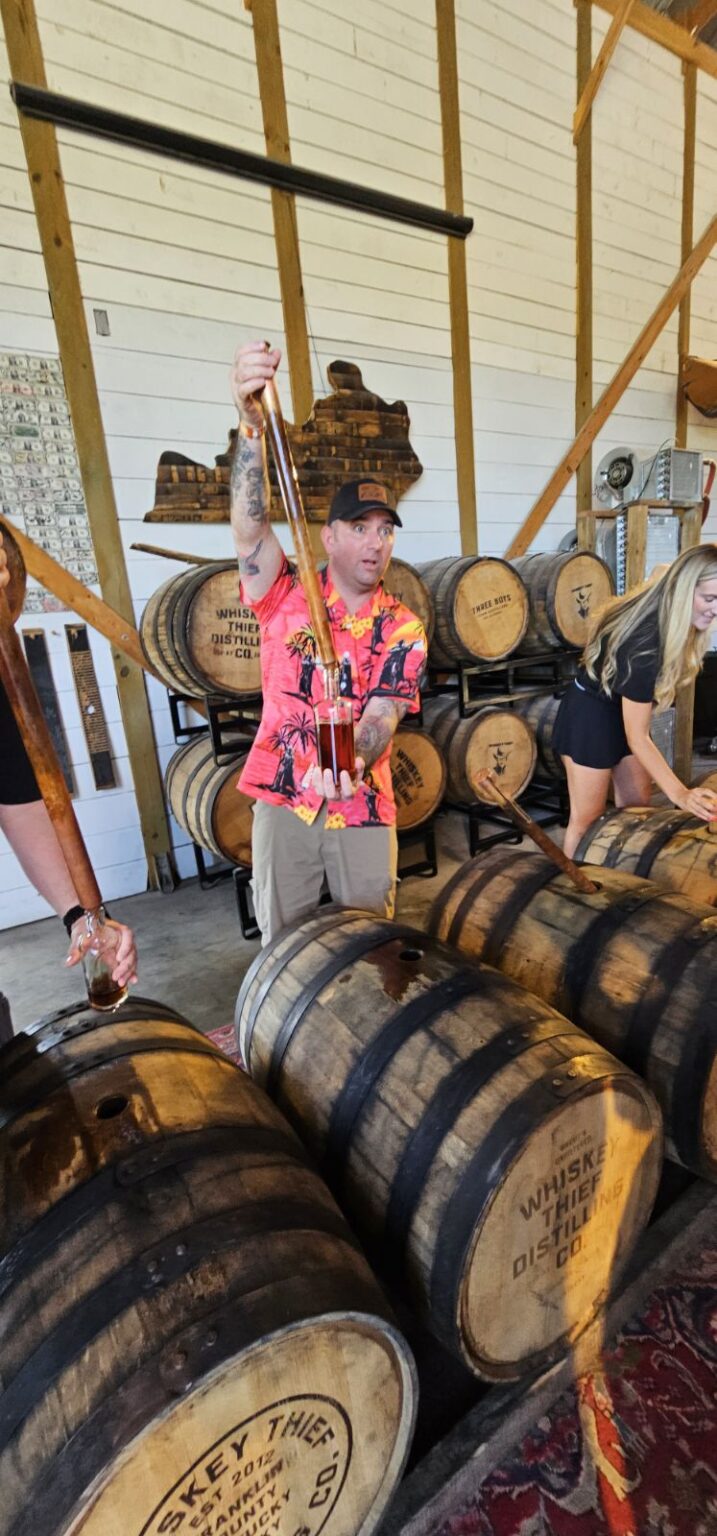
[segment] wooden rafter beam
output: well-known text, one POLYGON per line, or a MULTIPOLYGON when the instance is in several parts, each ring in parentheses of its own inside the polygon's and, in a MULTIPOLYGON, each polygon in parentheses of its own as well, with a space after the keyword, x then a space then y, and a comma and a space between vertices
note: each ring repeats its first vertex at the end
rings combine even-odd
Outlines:
POLYGON ((573 142, 577 143, 582 129, 591 109, 610 61, 615 51, 621 34, 627 22, 635 0, 621 0, 581 95, 573 120, 573 142))
MULTIPOLYGON (((694 234, 695 163, 697 99, 697 73, 694 65, 684 64, 683 99, 684 120, 681 235, 681 262, 686 259, 693 245, 694 234)), ((678 324, 678 379, 676 399, 676 419, 675 442, 677 447, 683 448, 687 447, 688 419, 688 402, 682 386, 686 361, 690 348, 691 314, 691 290, 687 289, 679 307, 678 324)))
MULTIPOLYGON (((635 0, 628 19, 627 26, 717 79, 717 50, 696 40, 683 26, 650 8, 640 0, 635 0)), ((593 4, 613 16, 618 13, 623 0, 592 0, 593 4)))
MULTIPOLYGON (((448 269, 453 381, 454 423, 461 551, 464 556, 478 553, 478 519, 475 476, 469 310, 465 243, 448 238, 448 269)), ((436 0, 437 46, 446 205, 462 213, 464 207, 463 192, 458 68, 454 0, 436 0)))
POLYGON ((620 367, 606 388, 570 447, 556 468, 523 524, 506 551, 506 558, 513 558, 525 553, 542 527, 554 505, 576 471, 597 436, 650 351, 668 320, 677 307, 717 241, 717 216, 714 216, 642 330, 620 367))
POLYGON ((679 14, 676 19, 678 24, 692 34, 698 35, 710 22, 717 17, 717 0, 699 0, 690 9, 679 14))
MULTIPOLYGON (((593 407, 593 233, 592 198, 592 120, 588 118, 579 137, 576 147, 576 323, 575 432, 579 432, 593 407)), ((590 73, 592 57, 592 8, 589 0, 577 0, 576 94, 579 100, 590 73)), ((577 513, 586 513, 592 507, 592 456, 589 449, 577 471, 577 513)))

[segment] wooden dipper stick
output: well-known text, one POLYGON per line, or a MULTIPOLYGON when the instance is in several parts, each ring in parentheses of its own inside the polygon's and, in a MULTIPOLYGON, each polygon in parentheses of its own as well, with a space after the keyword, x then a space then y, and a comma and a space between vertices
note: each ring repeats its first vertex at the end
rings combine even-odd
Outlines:
POLYGON ((260 397, 268 437, 271 445, 284 507, 291 528, 300 579, 305 593, 317 644, 319 658, 328 678, 332 673, 335 679, 338 672, 338 663, 325 604, 317 574, 296 472, 275 384, 272 380, 266 382, 260 397))
POLYGON ((208 566, 218 563, 209 557, 204 557, 138 542, 131 544, 130 548, 135 551, 151 554, 191 565, 202 566, 208 566))
POLYGON ((555 863, 558 868, 570 878, 578 889, 587 894, 594 894, 600 888, 587 877, 578 865, 566 855, 563 851, 535 821, 505 793, 495 780, 491 772, 486 772, 480 779, 481 784, 489 784, 499 799, 504 803, 517 825, 530 836, 541 850, 555 863))
POLYGON ((81 906, 88 911, 97 909, 103 902, 49 731, 47 727, 20 642, 11 621, 5 592, 0 590, 0 674, 43 799, 56 833, 81 906))

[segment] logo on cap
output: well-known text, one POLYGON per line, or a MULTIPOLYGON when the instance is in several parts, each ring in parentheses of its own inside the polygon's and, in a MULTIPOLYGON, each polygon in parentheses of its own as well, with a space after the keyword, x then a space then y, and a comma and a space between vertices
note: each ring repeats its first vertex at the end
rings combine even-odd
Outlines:
POLYGON ((363 482, 358 484, 357 488, 359 501, 380 501, 386 505, 388 500, 386 488, 381 484, 369 482, 363 482))

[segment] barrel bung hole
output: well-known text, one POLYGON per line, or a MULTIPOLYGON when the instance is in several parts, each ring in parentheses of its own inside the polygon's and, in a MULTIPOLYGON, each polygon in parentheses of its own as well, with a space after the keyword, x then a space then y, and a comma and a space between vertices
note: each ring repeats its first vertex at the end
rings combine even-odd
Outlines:
POLYGON ((399 958, 401 961, 414 962, 420 961, 423 957, 423 950, 415 947, 404 947, 399 953, 399 958))
POLYGON ((127 1107, 129 1102, 127 1097, 121 1094, 117 1094, 108 1096, 97 1103, 95 1107, 95 1116, 100 1120, 106 1120, 114 1118, 121 1114, 127 1107))

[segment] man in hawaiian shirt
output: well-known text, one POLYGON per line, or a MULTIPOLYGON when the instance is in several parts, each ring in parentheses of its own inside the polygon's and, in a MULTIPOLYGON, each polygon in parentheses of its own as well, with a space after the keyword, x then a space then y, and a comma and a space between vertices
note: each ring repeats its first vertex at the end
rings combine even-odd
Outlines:
POLYGON ((337 655, 341 657, 342 694, 354 703, 356 779, 342 772, 340 785, 318 767, 313 705, 323 697, 323 682, 308 607, 300 582, 288 563, 270 523, 270 493, 259 394, 278 367, 280 353, 254 341, 238 349, 232 374, 232 391, 240 418, 231 485, 231 523, 239 561, 242 601, 252 607, 260 624, 264 704, 260 727, 239 781, 240 790, 255 798, 253 837, 254 903, 264 944, 283 928, 309 915, 316 908, 325 875, 336 902, 392 917, 395 898, 397 846, 390 759, 393 736, 404 713, 418 710, 418 690, 427 652, 425 631, 416 616, 383 589, 382 579, 393 550, 395 527, 402 525, 385 487, 371 477, 348 483, 334 496, 322 537, 329 564, 321 579, 337 655))

